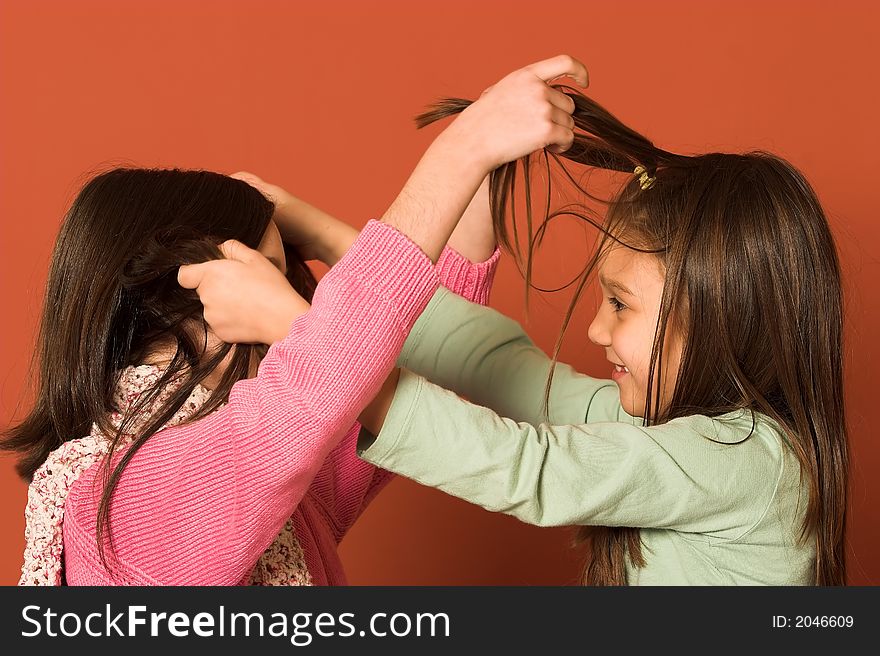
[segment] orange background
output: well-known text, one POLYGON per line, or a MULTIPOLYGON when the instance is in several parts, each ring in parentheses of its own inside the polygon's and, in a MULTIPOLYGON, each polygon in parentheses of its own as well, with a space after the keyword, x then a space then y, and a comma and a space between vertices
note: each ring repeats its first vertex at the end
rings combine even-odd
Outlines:
MULTIPOLYGON (((880 12, 874 2, 560 2, 315 2, 223 1, 84 2, 4 1, 0 5, 0 167, 0 288, 4 318, 0 326, 0 426, 29 407, 24 386, 51 248, 62 216, 88 171, 113 163, 255 172, 358 226, 385 211, 438 127, 417 133, 411 118, 436 96, 473 96, 514 68, 564 51, 583 59, 591 73, 590 95, 663 148, 685 152, 762 148, 785 156, 808 175, 827 211, 842 255, 847 295, 846 383, 852 442, 853 471, 848 558, 851 584, 880 583, 880 524, 876 502, 880 488, 880 443, 869 423, 880 332, 876 286, 880 277, 877 187, 878 117, 876 58, 880 12)), ((579 555, 569 548, 570 530, 530 527, 400 479, 379 496, 341 546, 352 584, 571 584, 579 573, 579 555)), ((16 583, 21 563, 26 486, 14 475, 10 456, 0 456, 1 523, 0 584, 16 583)), ((571 329, 563 357, 584 372, 608 378, 607 361, 585 336, 590 307, 571 329)), ((551 349, 565 302, 562 295, 536 302, 526 328, 543 348, 551 349)), ((509 257, 501 265, 491 305, 523 321, 522 283, 509 257)), ((558 238, 554 262, 577 262, 583 251, 558 238)), ((562 272, 545 268, 549 279, 562 272)))

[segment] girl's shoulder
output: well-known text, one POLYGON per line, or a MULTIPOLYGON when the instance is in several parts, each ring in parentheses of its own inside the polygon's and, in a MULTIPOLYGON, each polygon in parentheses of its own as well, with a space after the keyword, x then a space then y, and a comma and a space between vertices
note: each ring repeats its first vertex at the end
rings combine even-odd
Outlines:
POLYGON ((712 416, 696 414, 676 418, 665 423, 646 429, 653 432, 653 437, 672 455, 713 470, 718 474, 751 481, 760 488, 764 486, 775 487, 786 472, 796 473, 801 468, 784 430, 768 415, 749 409, 739 409, 720 415, 712 416))
POLYGON ((710 479, 724 481, 726 486, 734 485, 749 492, 741 497, 742 505, 732 511, 739 519, 729 529, 715 535, 727 541, 740 540, 760 529, 769 531, 771 541, 781 541, 782 530, 788 536, 803 518, 809 494, 808 481, 801 474, 801 465, 785 431, 773 418, 763 413, 745 408, 713 417, 697 414, 672 420, 664 425, 695 437, 688 444, 699 451, 690 457, 700 460, 707 469, 710 479), (686 425, 687 431, 680 431, 686 425))
POLYGON ((789 445, 786 433, 774 419, 764 413, 746 408, 742 408, 724 414, 712 416, 701 414, 696 414, 675 418, 657 428, 664 426, 671 430, 676 431, 685 428, 690 432, 714 442, 732 445, 746 442, 754 437, 769 444, 780 446, 789 445))

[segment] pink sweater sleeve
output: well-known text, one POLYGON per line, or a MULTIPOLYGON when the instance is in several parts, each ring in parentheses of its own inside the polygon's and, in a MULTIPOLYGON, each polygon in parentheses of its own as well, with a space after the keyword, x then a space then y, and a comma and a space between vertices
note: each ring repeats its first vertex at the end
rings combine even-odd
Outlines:
POLYGON ((440 283, 455 293, 475 303, 488 306, 489 296, 500 257, 500 250, 497 246, 490 258, 482 262, 474 263, 447 245, 442 252, 436 266, 440 283))
MULTIPOLYGON (((369 503, 394 476, 391 472, 376 467, 356 456, 356 445, 359 426, 333 450, 316 476, 311 490, 322 505, 334 524, 333 528, 337 541, 341 540, 369 503)), ((484 262, 474 263, 453 249, 446 247, 438 260, 436 267, 440 282, 452 291, 474 302, 486 305, 500 256, 500 250, 496 248, 492 256, 484 262)))
MULTIPOLYGON (((432 261, 406 237, 383 223, 370 221, 346 256, 324 276, 315 293, 311 310, 294 322, 287 337, 270 348, 255 378, 238 382, 231 391, 227 406, 192 424, 168 428, 152 436, 127 465, 111 504, 111 529, 117 555, 128 567, 164 584, 225 585, 240 582, 275 537, 310 486, 321 465, 389 374, 411 327, 439 285, 432 261)), ((78 502, 96 505, 95 498, 82 491, 78 502)), ((93 513, 82 514, 93 522, 93 513)))

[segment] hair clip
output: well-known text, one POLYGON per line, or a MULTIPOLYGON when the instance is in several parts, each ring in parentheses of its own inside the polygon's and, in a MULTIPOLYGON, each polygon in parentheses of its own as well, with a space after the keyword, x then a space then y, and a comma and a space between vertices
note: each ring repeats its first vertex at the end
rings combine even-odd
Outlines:
POLYGON ((634 175, 639 176, 640 189, 645 190, 651 188, 654 184, 656 177, 649 176, 646 169, 640 165, 634 169, 634 175))

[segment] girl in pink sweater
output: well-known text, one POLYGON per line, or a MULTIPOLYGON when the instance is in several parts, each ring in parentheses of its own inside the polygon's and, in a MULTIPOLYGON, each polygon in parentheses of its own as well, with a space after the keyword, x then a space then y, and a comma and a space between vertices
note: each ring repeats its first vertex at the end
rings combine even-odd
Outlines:
POLYGON ((342 254, 324 246, 344 242, 337 223, 294 219, 305 206, 286 196, 275 207, 248 184, 206 172, 116 170, 97 177, 82 190, 67 216, 53 254, 41 332, 39 387, 34 411, 4 437, 3 446, 23 453, 17 470, 30 481, 22 584, 344 584, 336 544, 390 476, 355 458, 356 419, 385 381, 414 322, 441 283, 483 303, 496 258, 476 266, 442 246, 490 170, 544 146, 564 150, 573 140, 572 101, 546 83, 567 74, 586 85, 586 71, 580 63, 562 56, 517 71, 494 86, 435 140, 381 223, 371 220, 348 251, 316 287, 300 256, 283 246, 272 215, 307 257, 323 257, 329 265, 342 254), (237 305, 265 319, 255 328, 237 332, 206 302, 203 315, 198 296, 219 292, 237 277, 234 266, 201 281, 222 254, 250 271, 237 305), (411 235, 430 225, 451 228, 421 249, 396 229, 406 225, 411 235), (286 276, 291 285, 287 299, 265 293, 265 281, 286 276))

